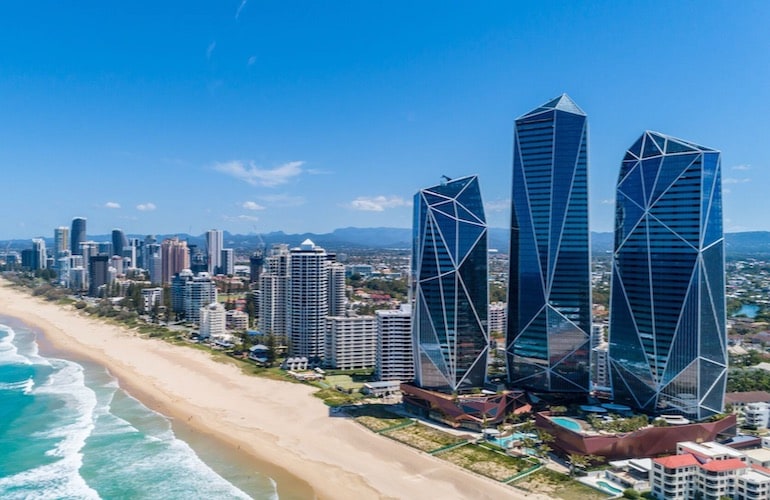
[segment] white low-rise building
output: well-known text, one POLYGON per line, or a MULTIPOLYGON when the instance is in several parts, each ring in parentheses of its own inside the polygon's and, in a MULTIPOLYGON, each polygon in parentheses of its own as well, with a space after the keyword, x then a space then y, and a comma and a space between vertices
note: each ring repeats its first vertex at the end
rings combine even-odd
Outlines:
POLYGON ((249 318, 248 314, 242 311, 236 310, 231 310, 226 312, 226 323, 228 328, 232 330, 239 331, 244 331, 248 329, 249 325, 249 318))
MULTIPOLYGON (((726 497, 738 500, 759 499, 767 498, 770 490, 770 470, 754 462, 748 454, 714 442, 704 443, 683 442, 677 445, 678 455, 656 458, 651 461, 653 465, 650 474, 650 484, 653 497, 663 500, 700 498, 714 500, 726 497)), ((760 454, 757 459, 766 458, 760 454)))

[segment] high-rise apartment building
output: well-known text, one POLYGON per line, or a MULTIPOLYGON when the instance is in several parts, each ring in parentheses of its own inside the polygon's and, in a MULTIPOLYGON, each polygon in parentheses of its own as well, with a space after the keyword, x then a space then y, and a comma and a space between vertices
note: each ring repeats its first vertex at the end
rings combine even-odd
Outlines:
POLYGON ((81 245, 86 241, 86 219, 77 217, 72 220, 70 238, 70 250, 72 255, 82 255, 81 245))
POLYGON ((63 252, 70 251, 69 239, 70 229, 65 226, 61 226, 54 229, 54 239, 53 256, 57 258, 62 256, 63 252))
POLYGON ((485 382, 489 341, 487 330, 487 311, 488 299, 487 228, 477 176, 470 176, 444 182, 416 193, 414 201, 414 214, 412 268, 412 288, 415 301, 412 326, 415 349, 415 383, 422 388, 450 393, 482 387, 485 382))
POLYGON ((47 254, 46 247, 44 239, 40 238, 32 238, 32 247, 33 269, 45 269, 47 266, 47 254))
POLYGON ((184 269, 173 277, 171 281, 171 306, 172 312, 180 315, 186 313, 185 302, 185 291, 187 282, 192 281, 195 275, 190 269, 184 269))
POLYGON ((723 411, 727 371, 723 224, 720 155, 718 151, 648 130, 625 153, 617 185, 614 257, 611 292, 609 342, 610 373, 615 400, 649 412, 685 414, 691 418, 701 419, 723 411))
POLYGON ((162 243, 160 252, 161 258, 161 283, 165 284, 170 282, 171 278, 177 273, 190 268, 189 255, 186 241, 183 241, 176 238, 165 239, 162 243))
POLYGON ((329 316, 344 316, 347 302, 345 292, 346 283, 345 280, 345 267, 342 263, 332 262, 329 265, 329 278, 328 282, 329 292, 329 316))
POLYGON ((412 310, 410 305, 405 304, 398 310, 379 310, 375 312, 376 326, 375 378, 380 381, 395 381, 410 382, 414 377, 414 351, 411 330, 411 318, 412 310))
POLYGON ((102 291, 101 288, 110 283, 110 275, 109 271, 110 257, 106 254, 98 254, 89 257, 88 264, 88 269, 89 295, 95 297, 100 295, 102 291))
POLYGON ((213 229, 206 232, 207 252, 208 272, 213 275, 220 273, 221 261, 221 254, 223 247, 223 231, 221 230, 213 229))
POLYGON ((260 277, 259 329, 265 334, 282 339, 288 339, 287 320, 287 314, 289 279, 289 252, 288 245, 278 244, 273 246, 270 253, 265 260, 265 270, 260 277))
POLYGON ((514 140, 512 206, 506 346, 509 382, 514 388, 528 389, 534 392, 585 393, 589 391, 591 309, 590 255, 589 249, 587 159, 588 132, 586 114, 565 94, 516 119, 514 140))
POLYGON ((318 361, 324 359, 325 351, 326 320, 329 310, 329 259, 325 250, 317 246, 307 238, 299 247, 292 248, 289 253, 289 282, 287 307, 288 329, 290 344, 290 354, 318 361))
POLYGON ((111 234, 112 240, 112 255, 115 255, 123 257, 125 248, 128 247, 128 241, 124 233, 121 229, 113 229, 111 234))
POLYGON ((184 300, 185 312, 185 321, 192 323, 199 324, 201 308, 210 304, 217 302, 217 289, 215 284, 208 273, 200 273, 191 280, 185 282, 184 300))
POLYGON ((374 316, 326 316, 326 341, 325 364, 331 368, 343 370, 366 369, 375 367, 376 337, 376 322, 374 316))
POLYGON ((225 248, 221 250, 220 263, 220 274, 228 275, 231 276, 235 274, 234 266, 235 262, 234 249, 230 248, 225 248))

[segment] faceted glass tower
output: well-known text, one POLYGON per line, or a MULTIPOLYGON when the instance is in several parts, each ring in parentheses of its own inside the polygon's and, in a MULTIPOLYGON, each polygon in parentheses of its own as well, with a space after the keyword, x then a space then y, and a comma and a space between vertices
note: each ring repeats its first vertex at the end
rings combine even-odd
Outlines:
POLYGON ((591 298, 587 179, 587 118, 581 109, 565 94, 516 119, 514 139, 512 208, 508 302, 507 355, 509 383, 514 387, 536 392, 583 393, 589 391, 591 308, 591 298))
POLYGON ((648 131, 628 150, 623 160, 617 188, 615 238, 610 310, 610 369, 615 400, 654 413, 681 413, 699 420, 723 410, 727 368, 724 263, 720 152, 653 132, 648 131))
POLYGON ((471 176, 446 182, 420 191, 414 197, 414 233, 412 263, 412 284, 414 301, 412 329, 415 353, 415 383, 422 388, 448 393, 482 387, 485 382, 489 341, 487 327, 488 284, 487 277, 487 227, 477 177, 471 176))

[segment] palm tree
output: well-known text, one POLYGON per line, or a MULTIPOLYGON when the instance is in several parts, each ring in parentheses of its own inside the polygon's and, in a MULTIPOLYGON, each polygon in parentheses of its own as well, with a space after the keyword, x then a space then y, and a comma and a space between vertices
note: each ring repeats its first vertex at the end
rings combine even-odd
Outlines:
POLYGON ((570 478, 574 475, 575 468, 579 468, 582 469, 586 467, 588 463, 588 457, 584 455, 578 454, 573 453, 568 455, 568 460, 570 467, 570 478))

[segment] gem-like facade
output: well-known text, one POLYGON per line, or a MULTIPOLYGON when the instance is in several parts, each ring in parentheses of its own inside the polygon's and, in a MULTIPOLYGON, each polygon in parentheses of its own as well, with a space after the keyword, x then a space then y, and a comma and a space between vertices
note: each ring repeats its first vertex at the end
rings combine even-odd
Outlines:
POLYGON ((415 383, 422 388, 450 393, 481 387, 485 383, 489 341, 487 329, 488 284, 487 279, 487 228, 477 176, 471 176, 446 182, 420 191, 415 195, 414 208, 412 271, 412 284, 414 301, 412 331, 415 349, 415 383))
POLYGON ((652 413, 681 413, 700 420, 723 410, 727 371, 726 326, 724 284, 724 252, 720 152, 650 131, 643 134, 627 152, 623 160, 617 187, 615 238, 610 311, 610 371, 615 400, 652 413))
POLYGON ((587 117, 567 95, 563 95, 516 119, 514 140, 512 208, 508 302, 507 355, 509 382, 513 387, 538 392, 565 393, 583 393, 589 391, 591 310, 591 292, 588 212, 587 149, 587 117))

